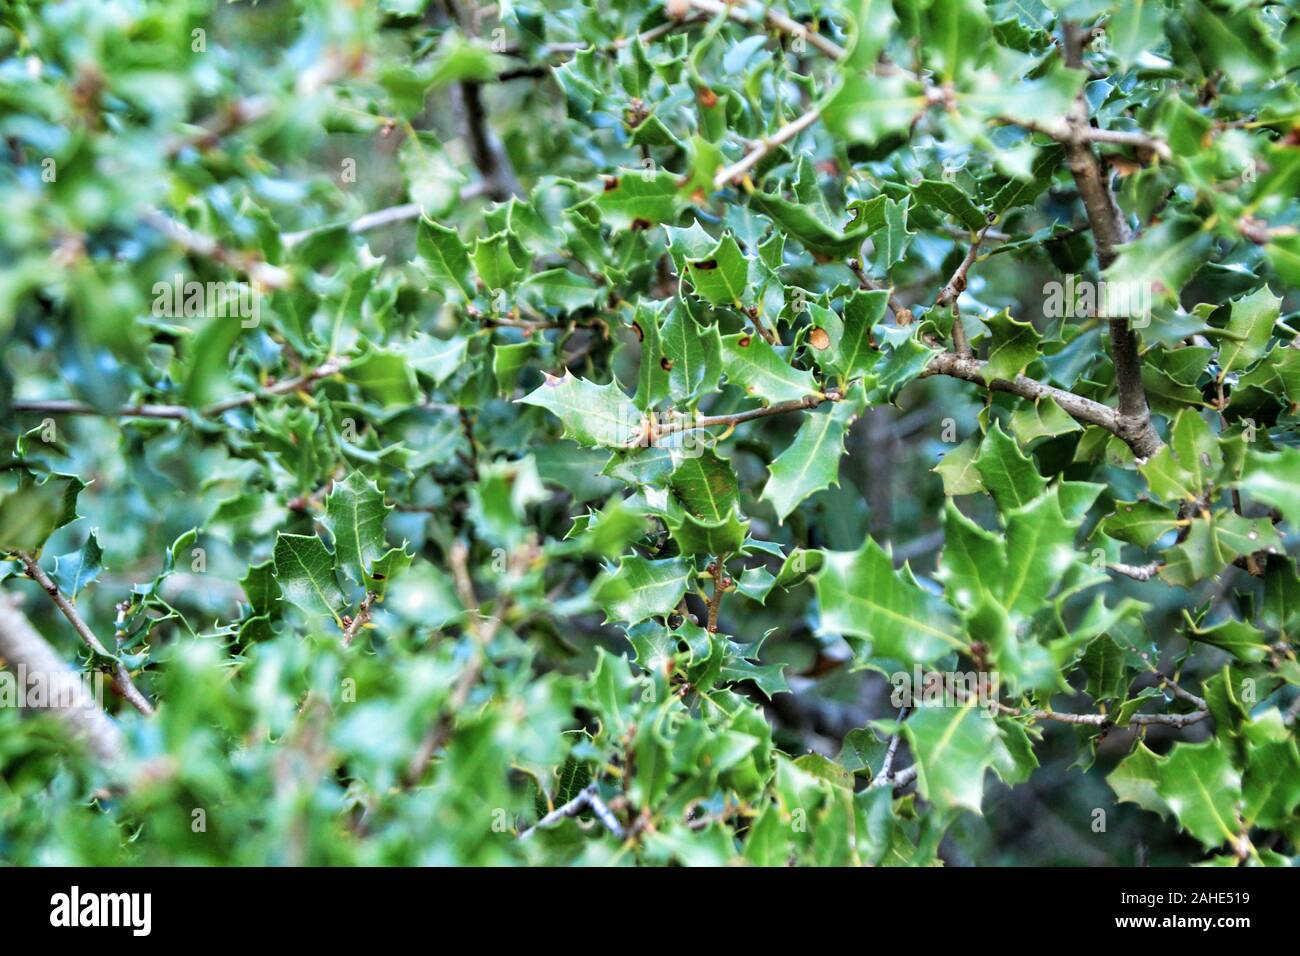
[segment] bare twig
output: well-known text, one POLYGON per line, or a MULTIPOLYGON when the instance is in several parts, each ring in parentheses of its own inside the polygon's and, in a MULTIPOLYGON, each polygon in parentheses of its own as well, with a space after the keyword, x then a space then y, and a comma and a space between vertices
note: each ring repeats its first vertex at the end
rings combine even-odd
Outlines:
POLYGON ((651 423, 649 438, 651 445, 660 438, 670 434, 719 427, 731 427, 755 419, 815 408, 827 401, 835 402, 842 399, 842 393, 832 388, 823 392, 811 394, 801 399, 795 399, 737 413, 721 415, 671 419, 665 422, 651 423))
POLYGON ((998 379, 986 383, 984 376, 985 362, 948 352, 940 352, 932 358, 922 377, 939 374, 955 377, 981 385, 995 391, 1005 391, 1035 400, 1050 396, 1063 410, 1082 423, 1100 426, 1125 441, 1139 458, 1146 458, 1158 450, 1159 442, 1153 447, 1145 430, 1113 408, 1068 391, 1044 384, 1021 375, 1012 380, 998 379))
POLYGON ((1107 569, 1141 582, 1150 581, 1158 572, 1162 565, 1159 561, 1143 565, 1134 565, 1116 562, 1107 565, 1107 569))
MULTIPOLYGON (((842 47, 820 34, 811 30, 784 14, 768 8, 763 14, 762 20, 769 28, 796 38, 817 49, 833 60, 841 60, 847 52, 842 47)), ((686 5, 713 16, 724 14, 734 21, 743 25, 753 25, 754 19, 738 5, 720 0, 688 0, 686 5)))
MULTIPOLYGON (((425 735, 408 765, 405 780, 406 786, 414 786, 423 776, 434 756, 451 735, 456 714, 464 709, 480 676, 487 657, 487 650, 513 602, 509 592, 502 592, 491 617, 479 617, 478 603, 468 565, 468 547, 458 539, 448 549, 448 561, 458 597, 467 612, 466 627, 474 646, 474 654, 453 687, 446 706, 425 735)), ((532 557, 533 549, 527 545, 516 551, 511 562, 511 570, 518 573, 532 557)))
POLYGON ((250 405, 262 400, 306 389, 323 379, 343 371, 345 366, 341 359, 333 358, 302 375, 284 380, 257 391, 240 393, 199 409, 178 405, 140 404, 123 406, 115 409, 103 410, 87 403, 70 400, 16 400, 12 408, 17 412, 44 414, 95 415, 124 418, 153 418, 185 421, 196 415, 201 418, 213 418, 233 409, 250 405))
MULTIPOLYGON (((901 729, 891 737, 886 754, 882 762, 880 773, 877 779, 872 781, 871 786, 882 785, 884 781, 891 779, 893 775, 893 766, 901 740, 901 729)), ((900 710, 897 719, 900 724, 908 715, 908 708, 905 704, 900 710)))
POLYGON ((531 826, 519 834, 518 839, 525 840, 532 836, 538 829, 545 829, 564 819, 575 817, 584 811, 590 809, 599 822, 619 840, 626 838, 624 828, 598 794, 596 784, 592 783, 571 800, 548 813, 531 826))
POLYGON ((115 660, 113 670, 114 684, 126 700, 145 716, 153 716, 154 708, 134 684, 127 668, 111 654, 86 623, 74 605, 62 593, 57 585, 40 566, 35 556, 27 552, 20 551, 15 553, 22 563, 27 573, 46 593, 86 645, 100 657, 115 660))
POLYGON ((371 608, 375 597, 373 593, 367 592, 357 608, 356 614, 346 621, 342 636, 342 645, 347 648, 362 629, 369 623, 371 616, 371 608))
POLYGON ((710 633, 717 633, 721 603, 727 591, 731 585, 731 581, 725 570, 725 555, 718 555, 708 568, 712 578, 713 584, 711 596, 707 603, 708 608, 707 629, 710 633))
POLYGON ((740 160, 718 172, 714 180, 714 187, 718 189, 724 188, 728 184, 740 180, 764 158, 771 152, 813 125, 820 118, 820 111, 814 107, 783 126, 770 136, 759 140, 740 160))

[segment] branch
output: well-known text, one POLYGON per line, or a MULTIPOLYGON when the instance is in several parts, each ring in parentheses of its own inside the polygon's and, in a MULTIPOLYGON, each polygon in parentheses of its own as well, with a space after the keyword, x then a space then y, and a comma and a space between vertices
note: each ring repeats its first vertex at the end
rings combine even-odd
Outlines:
POLYGON ((814 124, 820 117, 820 110, 815 107, 785 125, 771 136, 760 140, 737 162, 723 169, 714 177, 714 188, 720 189, 731 183, 741 179, 768 154, 814 124))
POLYGON ((368 591, 358 606, 356 615, 346 621, 342 636, 342 645, 348 648, 362 628, 369 623, 371 616, 371 607, 376 595, 368 591))
MULTIPOLYGON (((445 708, 426 734, 408 765, 405 780, 407 786, 414 786, 424 774, 433 758, 450 737, 456 713, 464 709, 481 673, 487 657, 487 650, 514 600, 508 590, 501 592, 492 616, 485 619, 478 618, 478 603, 468 565, 468 547, 458 538, 447 551, 457 596, 468 613, 466 627, 474 645, 474 654, 455 684, 445 708)), ((510 571, 518 571, 531 557, 531 548, 523 548, 512 557, 510 571)))
POLYGON ((835 402, 842 400, 842 393, 832 388, 823 392, 808 395, 801 399, 795 399, 737 413, 713 416, 698 416, 687 419, 677 419, 659 423, 651 423, 649 431, 649 445, 653 446, 658 439, 666 435, 723 426, 730 427, 755 419, 815 408, 827 401, 835 402))
MULTIPOLYGON (((89 627, 74 606, 62 593, 55 582, 49 577, 30 553, 18 551, 16 555, 23 564, 28 575, 40 585, 86 645, 103 658, 113 659, 115 655, 111 654, 89 627)), ((126 700, 145 716, 153 716, 154 708, 135 686, 125 665, 118 660, 113 668, 114 684, 126 700)))
POLYGON ((549 812, 529 828, 519 834, 518 840, 526 840, 539 829, 544 829, 564 819, 575 817, 589 808, 596 817, 616 838, 621 840, 625 838, 624 829, 612 812, 597 793, 597 785, 592 783, 564 805, 549 812))
POLYGON ((1131 578, 1138 581, 1145 582, 1151 580, 1163 565, 1159 562, 1154 562, 1144 565, 1133 565, 1116 562, 1107 565, 1107 569, 1114 572, 1131 578))
POLYGON ((41 679, 57 683, 58 692, 48 695, 50 710, 71 732, 76 738, 84 742, 94 757, 107 768, 113 767, 123 755, 123 741, 120 729, 97 705, 93 697, 82 682, 81 676, 63 661, 10 598, 0 599, 0 658, 13 669, 21 668, 29 675, 41 675, 41 679))
POLYGON ((998 117, 997 122, 1016 126, 1046 135, 1060 143, 1073 146, 1094 143, 1107 143, 1129 146, 1139 150, 1147 150, 1167 161, 1172 159, 1172 153, 1167 143, 1144 132, 1103 129, 1089 125, 1079 125, 1068 122, 1051 123, 1010 117, 998 117))
POLYGON ((196 415, 202 418, 215 418, 232 409, 253 404, 261 400, 305 389, 323 379, 343 371, 345 363, 334 357, 303 375, 282 381, 257 391, 240 393, 200 409, 179 405, 143 404, 128 405, 114 409, 104 410, 87 403, 71 400, 18 400, 13 403, 13 411, 42 414, 97 415, 106 417, 187 420, 196 415))
MULTIPOLYGON (((768 9, 763 12, 763 22, 771 29, 801 39, 807 44, 815 47, 833 60, 840 60, 846 55, 846 51, 836 43, 785 15, 774 10, 768 9)), ((684 7, 691 7, 713 16, 724 14, 732 20, 743 25, 751 26, 754 22, 750 14, 731 3, 720 0, 686 0, 684 7)), ((670 12, 674 4, 669 3, 670 12)))
MULTIPOLYGON (((1081 91, 1065 121, 1069 134, 1062 141, 1069 167, 1084 205, 1094 238, 1099 264, 1103 272, 1117 257, 1116 247, 1131 241, 1132 235, 1111 191, 1109 173, 1092 150, 1090 140, 1087 102, 1081 91)), ((1109 324, 1111 351, 1119 394, 1119 413, 1126 419, 1125 427, 1135 438, 1130 444, 1139 458, 1148 458, 1163 445, 1152 424, 1142 379, 1137 337, 1125 318, 1111 318, 1109 324)), ((1076 69, 1082 67, 1082 51, 1089 35, 1067 20, 1063 26, 1066 65, 1076 69)))
POLYGON ((1004 391, 1034 400, 1049 397, 1058 403, 1064 411, 1080 422, 1101 427, 1111 432, 1128 444, 1136 456, 1144 459, 1155 453, 1161 444, 1147 422, 1147 428, 1135 427, 1133 422, 1114 408, 1065 390, 1044 384, 1020 375, 1014 380, 996 379, 986 383, 983 373, 987 363, 977 359, 964 357, 950 352, 940 352, 933 357, 921 377, 942 374, 968 381, 996 391, 1004 391))
MULTIPOLYGON (((880 774, 877 779, 872 781, 869 787, 876 787, 893 778, 893 766, 901 739, 901 729, 891 737, 886 754, 882 762, 880 774)), ((908 708, 905 704, 900 710, 897 719, 900 723, 905 719, 908 713, 908 708)))
POLYGON ((484 194, 495 201, 503 201, 514 195, 522 195, 524 191, 519 181, 500 141, 491 128, 482 99, 481 82, 465 79, 459 85, 460 98, 469 146, 470 157, 481 175, 484 183, 484 194))
POLYGON ((719 554, 710 565, 708 570, 712 577, 713 585, 712 593, 707 603, 708 608, 707 629, 709 633, 716 633, 718 629, 718 622, 722 600, 726 593, 734 584, 725 572, 725 556, 719 554))

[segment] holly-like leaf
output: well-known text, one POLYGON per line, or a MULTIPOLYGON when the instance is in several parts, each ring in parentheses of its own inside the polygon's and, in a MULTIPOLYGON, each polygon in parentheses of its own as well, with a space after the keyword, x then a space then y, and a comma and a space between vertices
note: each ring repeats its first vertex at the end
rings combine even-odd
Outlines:
POLYGON ((98 540, 97 531, 91 530, 82 549, 55 557, 53 578, 60 590, 70 601, 74 601, 82 589, 96 580, 103 569, 102 563, 103 553, 98 540))
POLYGON ((1274 295, 1267 286, 1263 286, 1255 292, 1232 301, 1230 317, 1227 330, 1233 337, 1225 339, 1220 349, 1219 361, 1220 369, 1219 378, 1223 380, 1229 373, 1248 367, 1262 356, 1270 338, 1279 315, 1281 299, 1274 295))
POLYGON ((950 216, 970 231, 977 231, 986 226, 988 221, 986 216, 960 187, 953 183, 941 180, 924 180, 912 188, 912 195, 916 204, 936 209, 950 216))
POLYGON ((829 409, 812 412, 806 416, 794 440, 769 466, 769 477, 760 498, 772 502, 780 521, 784 521, 802 501, 816 492, 838 482, 839 465, 843 452, 844 437, 855 413, 850 403, 842 402, 829 409))
POLYGON ((702 449, 698 454, 685 457, 671 474, 670 487, 688 512, 707 521, 720 521, 733 511, 738 501, 739 489, 737 478, 730 463, 718 457, 713 449, 702 449))
POLYGON ((318 536, 279 533, 274 550, 275 579, 280 589, 282 598, 312 616, 330 616, 340 623, 340 614, 346 602, 337 582, 335 571, 335 559, 318 536))
POLYGON ((1041 337, 1031 323, 1019 321, 1012 317, 1008 309, 984 319, 990 329, 991 337, 986 364, 983 373, 986 383, 996 379, 1013 380, 1027 368, 1038 357, 1041 337))
POLYGON ((1046 482, 1039 473, 1033 461, 1016 446, 1015 441, 1002 430, 996 421, 982 440, 974 465, 982 484, 993 496, 1002 510, 1006 511, 1023 506, 1038 498, 1045 488, 1046 482))
POLYGON ((545 408, 559 418, 564 428, 564 436, 586 446, 627 447, 637 437, 642 415, 614 382, 600 385, 574 377, 567 369, 563 377, 548 376, 542 385, 517 401, 545 408))
POLYGON ((455 301, 468 301, 474 298, 468 249, 456 231, 426 218, 420 218, 417 234, 417 250, 421 263, 429 274, 434 288, 446 298, 455 301))
POLYGON ((1195 744, 1181 742, 1176 744, 1164 760, 1157 765, 1157 793, 1165 802, 1180 826, 1208 848, 1214 848, 1236 838, 1239 828, 1237 821, 1237 808, 1242 796, 1241 774, 1233 767, 1224 744, 1217 738, 1195 744))
POLYGON ((869 537, 858 552, 826 552, 823 568, 813 578, 821 609, 821 631, 867 640, 872 657, 922 663, 930 661, 949 651, 965 647, 955 612, 939 598, 917 585, 908 573, 895 572, 889 556, 869 537))
POLYGON ((724 371, 729 381, 768 403, 798 400, 815 395, 818 390, 812 375, 808 371, 793 368, 777 351, 760 336, 746 332, 722 337, 722 359, 724 371))
POLYGON ((377 485, 354 470, 344 481, 336 483, 326 499, 325 525, 332 534, 337 564, 352 580, 360 583, 377 561, 387 550, 384 535, 384 522, 391 509, 384 501, 384 495, 377 485))
POLYGON ((703 257, 686 259, 686 275, 697 294, 713 305, 731 305, 740 307, 751 300, 753 292, 750 276, 751 259, 742 252, 733 235, 728 233, 703 257))
POLYGON ((688 563, 676 557, 657 561, 636 556, 623 558, 618 567, 605 571, 592 587, 592 599, 605 610, 607 620, 634 624, 654 616, 666 616, 674 612, 685 593, 687 582, 694 572, 688 563))
POLYGON ((965 705, 942 707, 920 707, 902 726, 916 760, 918 771, 918 790, 931 804, 946 809, 962 808, 981 814, 985 772, 998 760, 1009 757, 999 735, 997 723, 978 707, 973 697, 965 705))

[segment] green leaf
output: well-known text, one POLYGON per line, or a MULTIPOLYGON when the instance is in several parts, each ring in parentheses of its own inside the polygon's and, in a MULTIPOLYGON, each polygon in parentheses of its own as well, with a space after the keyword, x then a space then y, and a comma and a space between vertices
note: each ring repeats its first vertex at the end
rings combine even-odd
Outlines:
POLYGON ((1178 515, 1170 509, 1148 500, 1140 500, 1132 502, 1120 501, 1115 502, 1116 511, 1102 520, 1100 530, 1111 537, 1146 548, 1151 546, 1179 525, 1178 515))
POLYGON ((1162 39, 1162 9, 1157 0, 1128 0, 1120 5, 1107 26, 1108 45, 1122 67, 1126 69, 1132 66, 1140 54, 1151 51, 1162 39))
POLYGON ((749 526, 749 521, 740 521, 734 508, 717 521, 699 518, 684 510, 677 516, 668 518, 667 522, 670 533, 682 554, 726 555, 738 551, 745 539, 749 526))
POLYGON ((842 402, 829 409, 812 411, 806 415, 793 442, 768 467, 769 477, 759 498, 772 502, 779 519, 782 523, 798 505, 812 494, 838 482, 839 468, 845 434, 855 415, 855 410, 849 402, 842 402))
POLYGON ((475 243, 471 255, 478 275, 485 289, 491 293, 512 288, 515 281, 523 270, 523 266, 514 260, 511 249, 511 235, 505 232, 501 232, 494 235, 478 238, 475 243))
POLYGON ((816 211, 808 205, 788 201, 777 195, 756 190, 748 196, 750 205, 771 218, 787 234, 798 241, 811 252, 828 258, 841 259, 857 255, 865 239, 883 224, 857 216, 845 228, 837 229, 825 223, 816 211))
POLYGON ((474 296, 468 250, 456 231, 426 218, 420 217, 417 234, 417 251, 421 262, 439 292, 450 301, 470 301, 474 296))
POLYGON ((675 219, 680 204, 676 175, 664 170, 620 169, 615 176, 607 178, 603 192, 594 200, 605 221, 616 230, 643 229, 659 223, 670 222, 675 219))
POLYGON ((602 295, 602 291, 591 279, 564 268, 557 268, 530 275, 521 286, 523 290, 536 294, 542 307, 567 312, 572 312, 595 305, 602 295))
POLYGON ((360 583, 370 572, 375 563, 387 550, 384 535, 384 522, 392 507, 385 504, 384 497, 377 485, 355 470, 342 482, 336 482, 326 499, 325 524, 333 537, 337 565, 354 581, 360 583))
POLYGON ((574 377, 567 369, 563 377, 547 376, 543 385, 516 401, 545 408, 559 418, 564 428, 564 436, 586 446, 627 447, 637 435, 642 415, 614 382, 600 385, 574 377))
POLYGON ((643 361, 652 361, 667 373, 669 395, 678 403, 691 404, 703 393, 716 388, 722 373, 722 346, 716 324, 702 328, 681 304, 672 309, 661 331, 662 356, 643 356, 643 361))
POLYGON ((895 572, 890 557, 869 537, 858 552, 826 552, 824 566, 813 578, 821 609, 820 631, 869 640, 871 657, 893 659, 909 663, 925 663, 964 645, 955 612, 941 600, 915 583, 909 574, 895 572))
POLYGON ((1105 779, 1116 794, 1119 802, 1131 802, 1166 819, 1173 812, 1157 790, 1161 776, 1161 765, 1164 759, 1150 750, 1143 741, 1139 741, 1133 751, 1119 763, 1105 779))
POLYGON ((355 382, 363 391, 386 407, 408 407, 419 402, 420 393, 413 369, 406 355, 387 349, 372 348, 364 356, 348 365, 346 375, 349 380, 355 382))
POLYGON ((952 217, 968 229, 974 232, 983 228, 988 222, 987 217, 956 184, 940 180, 923 180, 912 188, 912 195, 916 204, 936 209, 952 217))
POLYGON ((925 108, 926 100, 918 85, 899 73, 889 75, 849 75, 821 110, 822 120, 832 135, 844 140, 872 145, 893 134, 905 131, 925 108))
POLYGON ((1267 286, 1263 286, 1255 292, 1232 301, 1230 317, 1226 331, 1235 337, 1225 339, 1220 348, 1219 361, 1220 367, 1219 380, 1225 378, 1230 372, 1246 368, 1263 356, 1279 314, 1281 299, 1275 296, 1267 286))
POLYGON ((1078 558, 1073 543, 1077 522, 1067 520, 1060 507, 1058 486, 1053 488, 1027 504, 1004 512, 1007 528, 1007 576, 1000 602, 1014 615, 1028 617, 1042 606, 1047 596, 1078 558))
POLYGON ((707 521, 720 521, 733 511, 738 502, 739 488, 735 473, 730 463, 718 457, 712 449, 702 449, 699 454, 684 458, 672 473, 669 484, 672 490, 688 512, 707 521))
POLYGON ((96 580, 103 569, 102 563, 103 553, 99 543, 96 530, 92 530, 87 537, 86 542, 80 550, 55 557, 53 578, 62 593, 71 601, 75 602, 77 596, 83 588, 96 580))
POLYGON ((981 442, 974 464, 982 484, 994 497, 1000 509, 1006 512, 1025 505, 1038 498, 1047 485, 1037 470, 1032 459, 1019 450, 1014 440, 1003 431, 999 423, 995 422, 981 442))
POLYGON ((0 498, 0 552, 25 551, 32 552, 39 551, 51 533, 67 521, 67 496, 72 489, 79 487, 79 481, 52 477, 39 484, 26 484, 0 498))
POLYGON ((1180 826, 1208 848, 1215 848, 1237 836, 1236 807, 1242 796, 1241 775, 1232 765, 1223 742, 1216 738, 1196 744, 1181 742, 1176 744, 1166 758, 1157 765, 1158 781, 1156 787, 1157 793, 1167 804, 1180 826))
POLYGON ((740 307, 752 299, 752 284, 750 278, 751 259, 743 254, 733 235, 728 232, 704 257, 686 260, 686 275, 697 294, 713 305, 731 305, 740 307))
POLYGON ((278 533, 274 550, 275 578, 281 590, 281 597, 310 615, 328 615, 341 625, 340 613, 345 605, 345 598, 337 583, 334 558, 322 540, 315 535, 303 535, 278 533))
POLYGON ((617 621, 634 624, 654 616, 666 616, 674 612, 685 593, 688 580, 694 574, 691 566, 682 559, 674 558, 655 561, 637 556, 624 557, 616 568, 605 571, 592 586, 592 599, 606 611, 606 621, 617 621))
POLYGON ((944 546, 941 555, 938 576, 945 586, 945 591, 950 601, 958 607, 968 608, 979 604, 982 598, 1000 596, 1004 589, 1006 569, 1005 541, 1001 536, 982 529, 958 510, 954 502, 950 499, 945 502, 944 519, 944 546))
POLYGON ((982 812, 985 773, 997 760, 1009 757, 999 735, 997 723, 978 707, 973 698, 964 706, 920 707, 902 726, 918 768, 917 784, 920 795, 940 809, 966 809, 978 814, 982 812))
POLYGON ((1189 639, 1221 648, 1241 660, 1249 662, 1258 662, 1264 659, 1269 653, 1268 643, 1263 632, 1247 622, 1234 619, 1229 619, 1210 627, 1202 628, 1189 624, 1188 635, 1189 639))
MULTIPOLYGON (((984 319, 991 332, 991 340, 983 375, 986 382, 1001 379, 1012 381, 1038 358, 1041 338, 1032 323, 1019 321, 1012 317, 1009 308, 984 319)), ((1061 414, 1069 421, 1073 421, 1062 411, 1061 414)))
POLYGON ((968 439, 944 454, 941 461, 931 470, 942 477, 945 495, 952 497, 977 493, 986 490, 975 462, 979 448, 975 439, 968 439))
POLYGON ((723 369, 729 381, 767 403, 797 400, 818 394, 818 389, 812 375, 808 371, 795 369, 777 353, 775 349, 760 336, 750 333, 737 333, 722 337, 722 357, 723 369))
POLYGON ((1291 447, 1272 452, 1262 452, 1251 449, 1248 453, 1242 479, 1239 486, 1250 498, 1278 509, 1292 527, 1300 527, 1300 448, 1291 447))

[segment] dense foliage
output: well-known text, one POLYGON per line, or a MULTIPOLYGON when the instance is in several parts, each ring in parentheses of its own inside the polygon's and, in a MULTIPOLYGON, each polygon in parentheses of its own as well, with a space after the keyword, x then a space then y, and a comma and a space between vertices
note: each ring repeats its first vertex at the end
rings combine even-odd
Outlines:
POLYGON ((14 674, 34 647, 107 681, 104 719, 0 700, 0 861, 21 863, 556 864, 1291 863, 1300 844, 1298 536, 1300 532, 1300 296, 1300 5, 1294 0, 778 0, 774 3, 328 0, 211 4, 195 0, 7 0, 0 14, 0 445, 0 657, 14 674))

